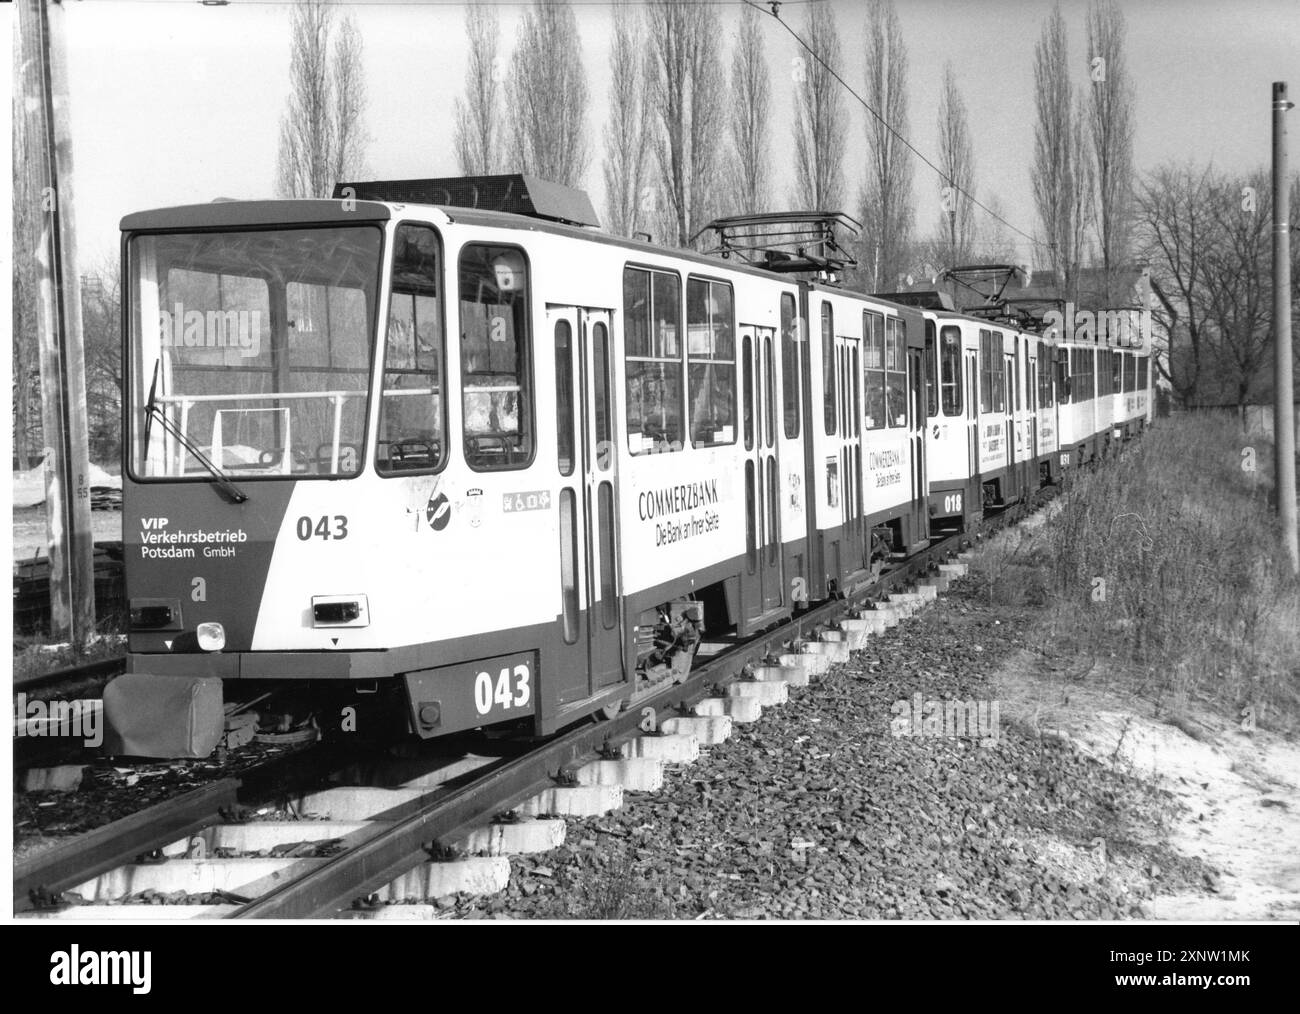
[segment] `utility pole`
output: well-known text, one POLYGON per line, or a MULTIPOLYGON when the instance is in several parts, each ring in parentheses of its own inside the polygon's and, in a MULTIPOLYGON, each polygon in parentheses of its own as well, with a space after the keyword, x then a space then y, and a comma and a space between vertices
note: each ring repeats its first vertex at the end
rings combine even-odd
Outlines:
POLYGON ((1295 433, 1290 291, 1289 192, 1287 173, 1286 112, 1294 105, 1286 99, 1287 82, 1274 82, 1272 86, 1273 139, 1273 314, 1275 340, 1275 402, 1274 413, 1275 471, 1278 511, 1283 538, 1294 573, 1300 574, 1300 547, 1298 543, 1295 456, 1295 433))
POLYGON ((90 515, 88 434, 81 307, 76 258, 69 106, 63 37, 64 9, 59 0, 22 0, 19 8, 23 109, 31 150, 26 153, 26 171, 31 174, 31 192, 38 201, 38 239, 35 256, 43 429, 45 438, 46 519, 50 561, 51 636, 83 645, 94 630, 93 538, 90 515))

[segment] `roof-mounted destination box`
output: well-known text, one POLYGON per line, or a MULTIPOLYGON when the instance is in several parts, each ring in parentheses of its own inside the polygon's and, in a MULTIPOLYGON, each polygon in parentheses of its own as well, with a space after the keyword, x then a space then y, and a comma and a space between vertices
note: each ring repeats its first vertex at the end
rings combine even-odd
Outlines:
POLYGON ((580 226, 600 227, 600 222, 587 194, 582 191, 526 174, 507 174, 448 178, 337 183, 334 192, 335 198, 456 207, 505 212, 580 226))

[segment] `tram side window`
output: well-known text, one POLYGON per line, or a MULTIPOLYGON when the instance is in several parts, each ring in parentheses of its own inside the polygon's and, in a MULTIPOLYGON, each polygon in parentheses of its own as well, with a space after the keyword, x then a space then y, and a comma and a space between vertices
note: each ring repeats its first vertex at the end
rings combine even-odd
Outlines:
POLYGON ((1052 349, 1044 343, 1039 346, 1038 373, 1038 407, 1042 409, 1052 407, 1054 403, 1053 382, 1052 371, 1053 367, 1052 354, 1052 349))
POLYGON ((795 300, 792 294, 786 293, 781 295, 780 306, 784 430, 786 438, 794 439, 800 436, 800 388, 801 383, 800 356, 801 336, 798 331, 800 326, 795 314, 795 300))
POLYGON ((632 454, 663 452, 681 450, 683 430, 682 346, 680 340, 680 279, 675 273, 628 267, 624 270, 624 337, 626 357, 627 417, 629 448, 632 454))
POLYGON ((1137 391, 1146 391, 1148 387, 1148 358, 1145 356, 1137 356, 1137 391))
POLYGON ((735 329, 732 288, 729 284, 690 278, 687 285, 687 329, 688 389, 690 404, 690 432, 693 446, 716 446, 735 443, 735 329))
POLYGON ((1058 350, 1058 357, 1056 361, 1056 397, 1059 404, 1064 405, 1069 403, 1071 399, 1070 382, 1070 367, 1069 350, 1058 350))
POLYGON ((821 304, 822 370, 825 432, 829 435, 835 434, 838 414, 838 397, 833 317, 833 311, 828 301, 821 304))
POLYGON ((1004 366, 1004 345, 1003 336, 997 332, 993 332, 991 336, 991 353, 990 358, 992 363, 993 393, 994 410, 998 412, 1006 411, 1008 407, 1006 386, 1007 372, 1004 366))
POLYGON ((1010 394, 1010 399, 1014 406, 1014 411, 1019 411, 1021 407, 1022 389, 1023 384, 1022 377, 1022 371, 1021 340, 1017 337, 1013 339, 1015 344, 1014 363, 1011 374, 1013 390, 1010 394))
POLYGON ((517 248, 473 243, 462 250, 459 267, 464 450, 467 462, 473 470, 522 469, 532 461, 533 445, 529 318, 528 270, 523 251, 517 248))
POLYGON ((946 326, 941 330, 940 359, 940 395, 943 414, 947 416, 960 416, 963 410, 962 399, 961 368, 961 342, 960 329, 955 326, 946 326))
POLYGON ((886 426, 887 414, 885 387, 885 323, 882 314, 864 310, 863 317, 863 328, 865 351, 864 364, 866 403, 866 424, 868 429, 878 429, 886 426))
POLYGON ((995 358, 992 348, 992 333, 986 330, 981 330, 979 334, 980 346, 980 413, 992 413, 994 401, 993 388, 993 376, 1000 372, 1000 357, 995 358))
POLYGON ((906 361, 906 344, 903 321, 897 317, 886 318, 885 366, 886 370, 886 412, 889 427, 902 427, 907 425, 906 361))
POLYGON ((557 462, 561 476, 572 475, 575 465, 575 445, 572 328, 568 320, 561 319, 556 322, 554 335, 555 351, 557 427, 557 462))
POLYGON ((445 374, 445 346, 440 298, 440 250, 436 232, 428 226, 400 225, 395 234, 389 316, 386 332, 377 450, 377 470, 382 474, 438 470, 446 461, 446 403, 442 379, 445 374))
POLYGON ((1072 394, 1076 402, 1085 402, 1091 400, 1094 395, 1092 384, 1093 378, 1091 365, 1092 353, 1091 349, 1077 349, 1070 352, 1072 363, 1073 387, 1072 394))
POLYGON ((927 418, 934 418, 938 413, 937 389, 935 377, 936 369, 936 328, 934 322, 927 319, 925 323, 924 379, 926 412, 927 418))

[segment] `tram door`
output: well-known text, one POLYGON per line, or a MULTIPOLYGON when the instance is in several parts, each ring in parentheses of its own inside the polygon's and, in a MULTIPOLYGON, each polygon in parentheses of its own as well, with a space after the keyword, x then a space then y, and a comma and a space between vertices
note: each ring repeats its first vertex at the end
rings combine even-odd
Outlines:
POLYGON ((548 321, 556 371, 557 466, 560 484, 558 509, 562 641, 560 671, 554 674, 561 704, 581 700, 624 680, 623 629, 617 553, 613 366, 610 310, 549 306, 548 321))
POLYGON ((979 376, 977 355, 974 349, 965 349, 964 354, 966 366, 966 392, 965 402, 968 425, 968 465, 967 474, 974 482, 976 494, 975 506, 970 508, 973 514, 982 502, 978 495, 979 491, 980 463, 978 452, 982 422, 977 411, 979 394, 978 384, 979 376))
POLYGON ((742 592, 744 617, 747 625, 781 610, 784 603, 779 500, 780 478, 777 437, 776 333, 774 329, 741 324, 739 330, 741 342, 742 433, 745 451, 746 562, 742 592))
POLYGON ((912 521, 909 537, 913 545, 928 538, 928 482, 926 473, 925 436, 926 420, 923 390, 924 362, 922 349, 909 347, 907 351, 908 361, 908 397, 911 470, 911 485, 912 521))
POLYGON ((1013 498, 1013 490, 1017 490, 1019 485, 1019 457, 1017 413, 1018 388, 1016 384, 1016 363, 1014 355, 1010 353, 1004 353, 1005 433, 1005 441, 1007 460, 1007 469, 1006 478, 1002 492, 1004 503, 1009 503, 1013 498))
POLYGON ((862 427, 863 414, 862 405, 864 379, 858 339, 836 335, 841 392, 840 403, 842 420, 840 430, 843 440, 841 473, 844 478, 842 499, 845 546, 845 557, 854 569, 868 567, 870 563, 869 544, 865 527, 866 519, 864 508, 862 427))
POLYGON ((1030 463, 1028 478, 1032 488, 1034 481, 1033 469, 1040 456, 1038 425, 1040 362, 1038 356, 1038 342, 1030 340, 1026 343, 1028 368, 1026 378, 1027 428, 1028 426, 1027 456, 1030 463))

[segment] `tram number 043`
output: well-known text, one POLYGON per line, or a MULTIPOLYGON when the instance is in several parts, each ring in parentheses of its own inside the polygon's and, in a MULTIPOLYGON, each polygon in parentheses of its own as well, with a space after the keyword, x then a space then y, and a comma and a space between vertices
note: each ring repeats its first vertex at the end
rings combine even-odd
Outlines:
POLYGON ((314 537, 326 540, 340 540, 346 538, 348 534, 348 517, 340 515, 331 517, 325 515, 316 520, 309 516, 302 516, 297 520, 296 529, 297 537, 304 542, 314 537))
POLYGON ((495 706, 503 710, 525 708, 531 701, 530 670, 527 664, 518 664, 512 667, 502 667, 495 679, 489 672, 483 671, 478 672, 475 679, 474 692, 476 709, 480 715, 487 715, 495 706))

